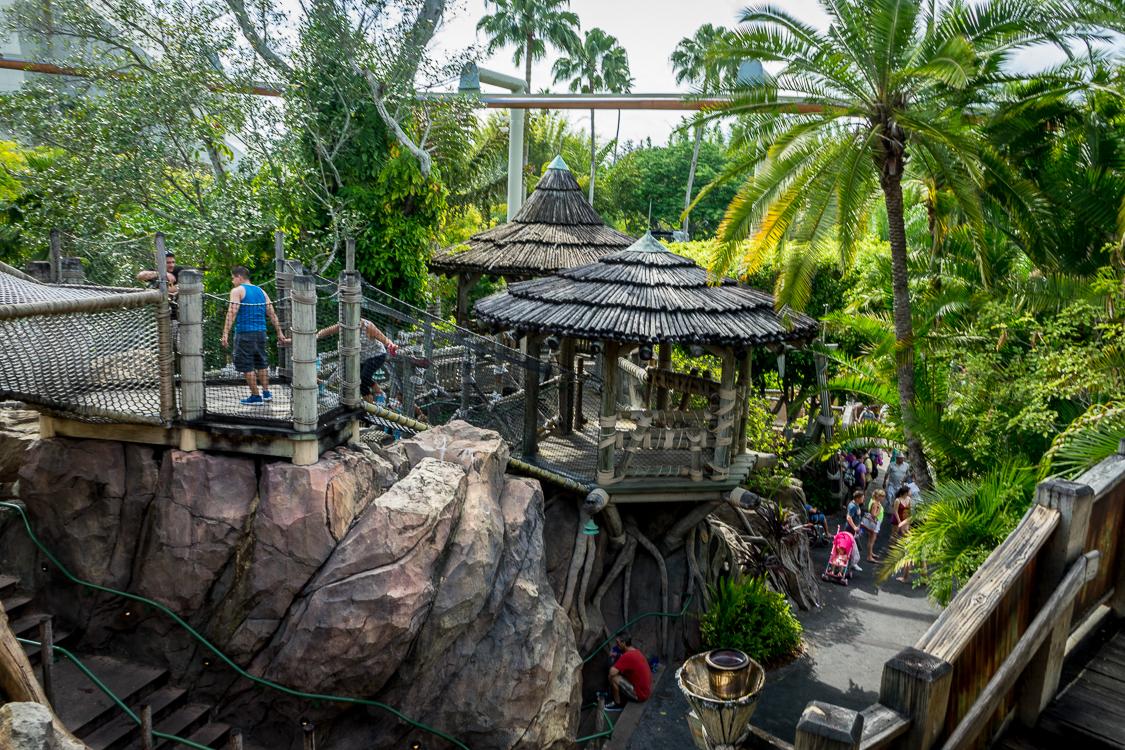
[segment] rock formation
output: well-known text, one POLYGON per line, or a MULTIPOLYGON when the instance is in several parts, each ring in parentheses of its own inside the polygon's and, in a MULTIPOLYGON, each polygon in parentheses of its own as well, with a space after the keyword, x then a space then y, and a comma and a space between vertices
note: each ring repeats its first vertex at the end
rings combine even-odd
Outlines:
POLYGON ((11 702, 0 706, 0 748, 7 750, 88 750, 87 746, 72 737, 59 725, 49 709, 39 703, 27 702, 11 702))
MULTIPOLYGON (((456 421, 403 442, 391 451, 358 446, 328 452, 312 467, 198 452, 164 451, 107 441, 50 439, 32 443, 20 469, 21 495, 36 531, 75 575, 159 601, 181 616, 250 673, 297 690, 381 701, 478 749, 571 748, 577 732, 581 659, 547 576, 542 492, 537 481, 504 475, 509 451, 496 433, 456 421)), ((396 747, 416 736, 427 748, 442 744, 379 711, 336 702, 318 705, 270 691, 255 692, 248 680, 236 678, 160 612, 145 612, 107 594, 81 598, 61 580, 51 580, 50 607, 86 632, 82 648, 112 652, 171 668, 173 681, 219 702, 218 718, 248 728, 253 745, 288 747, 299 715, 315 721, 323 750, 396 747)))

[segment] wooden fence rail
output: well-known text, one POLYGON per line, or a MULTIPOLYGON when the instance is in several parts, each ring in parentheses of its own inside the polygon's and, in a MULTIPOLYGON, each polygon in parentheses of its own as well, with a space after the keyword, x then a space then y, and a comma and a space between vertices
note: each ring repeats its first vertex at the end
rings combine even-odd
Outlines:
POLYGON ((1037 485, 1034 503, 1015 530, 988 558, 914 647, 905 649, 885 664, 879 703, 860 713, 812 701, 796 731, 795 750, 830 747, 842 750, 901 748, 908 750, 975 750, 989 744, 1014 718, 1031 728, 1058 690, 1068 637, 1104 604, 1118 617, 1125 616, 1125 444, 1122 440, 1118 452, 1074 481, 1051 479, 1037 485))

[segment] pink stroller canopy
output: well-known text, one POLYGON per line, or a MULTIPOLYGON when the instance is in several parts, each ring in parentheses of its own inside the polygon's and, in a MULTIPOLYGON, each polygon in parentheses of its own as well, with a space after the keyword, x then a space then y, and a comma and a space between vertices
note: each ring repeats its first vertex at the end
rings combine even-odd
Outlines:
POLYGON ((849 553, 851 552, 855 542, 853 536, 847 532, 838 532, 833 539, 834 546, 839 548, 843 551, 849 553))

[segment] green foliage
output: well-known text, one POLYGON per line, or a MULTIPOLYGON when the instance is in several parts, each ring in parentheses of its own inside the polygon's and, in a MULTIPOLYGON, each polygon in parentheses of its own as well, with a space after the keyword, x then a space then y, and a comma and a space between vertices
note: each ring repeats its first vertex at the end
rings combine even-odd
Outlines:
POLYGON ((1015 528, 1033 499, 1036 476, 1033 468, 1025 464, 1008 463, 995 466, 975 479, 945 481, 922 497, 914 506, 910 533, 895 544, 880 570, 878 580, 883 581, 894 571, 902 570, 908 562, 924 574, 916 580, 927 584, 927 596, 934 604, 945 606, 988 556, 1015 528))
MULTIPOLYGON (((648 226, 649 204, 651 200, 653 226, 679 227, 693 148, 691 141, 682 138, 665 147, 628 147, 605 177, 605 188, 602 192, 604 201, 594 205, 617 221, 622 230, 632 234, 641 234, 648 226)), ((692 209, 692 236, 700 238, 714 236, 726 207, 737 190, 733 184, 715 190, 692 209)), ((701 143, 694 184, 701 186, 717 177, 727 162, 725 147, 709 139, 701 143)), ((697 187, 693 194, 697 195, 701 189, 697 187)))
POLYGON ((742 650, 759 663, 767 666, 801 648, 802 626, 793 615, 783 594, 770 591, 762 577, 745 577, 740 580, 721 578, 712 590, 712 606, 699 618, 702 641, 704 649, 731 648, 742 650))

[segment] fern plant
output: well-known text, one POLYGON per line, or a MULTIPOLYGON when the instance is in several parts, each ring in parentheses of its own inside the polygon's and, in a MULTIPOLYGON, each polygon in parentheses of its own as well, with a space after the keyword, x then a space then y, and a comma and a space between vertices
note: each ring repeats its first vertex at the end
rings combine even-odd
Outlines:
POLYGON ((792 614, 784 595, 768 588, 763 577, 745 577, 740 580, 725 578, 719 580, 717 586, 711 587, 712 597, 711 608, 699 618, 704 649, 727 648, 739 649, 761 664, 767 666, 800 649, 802 626, 792 614))

